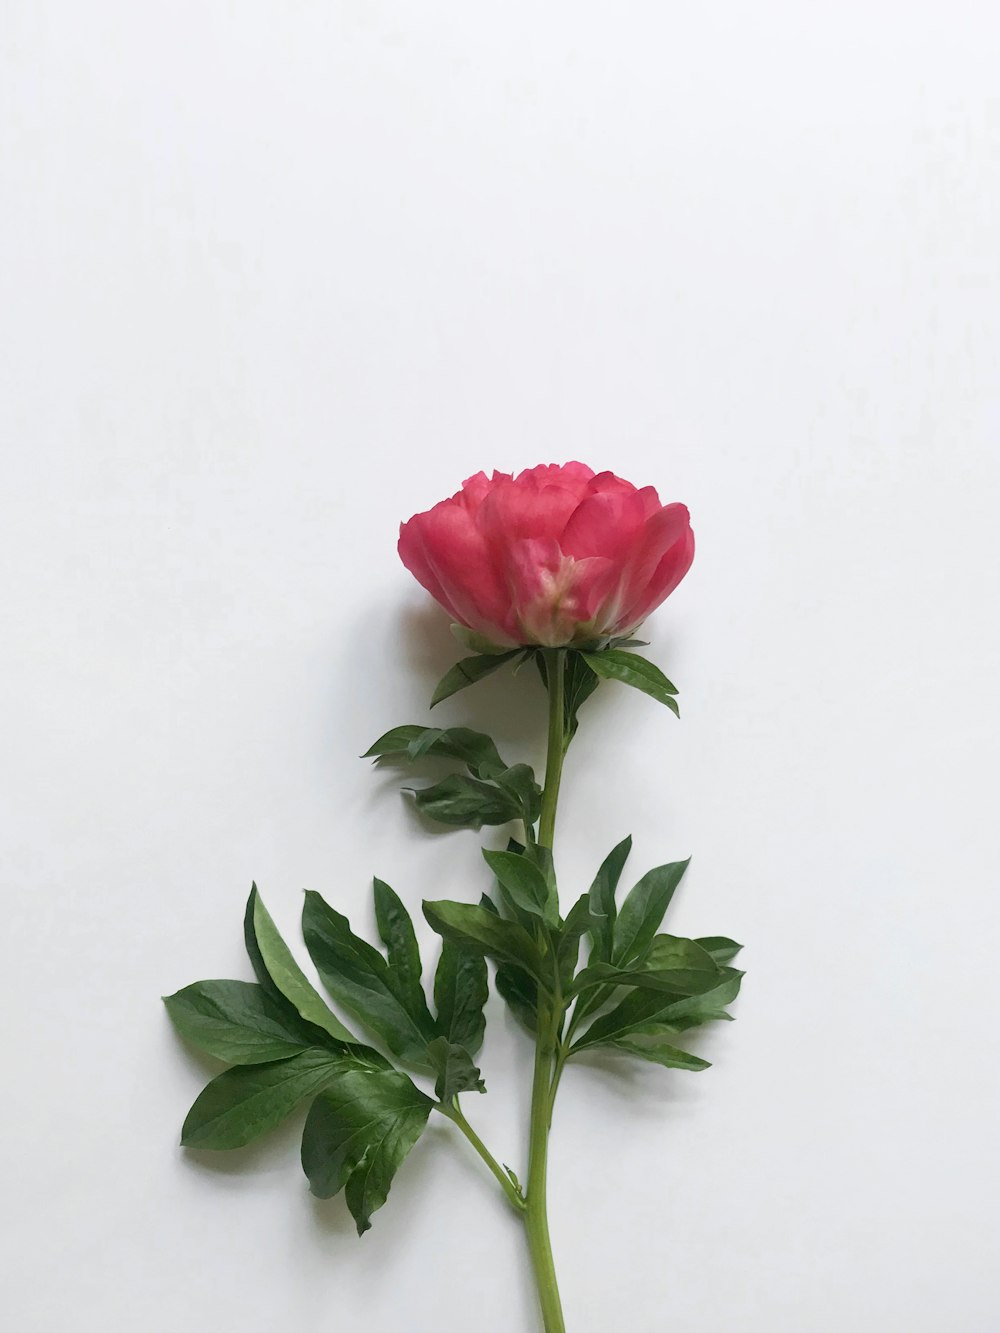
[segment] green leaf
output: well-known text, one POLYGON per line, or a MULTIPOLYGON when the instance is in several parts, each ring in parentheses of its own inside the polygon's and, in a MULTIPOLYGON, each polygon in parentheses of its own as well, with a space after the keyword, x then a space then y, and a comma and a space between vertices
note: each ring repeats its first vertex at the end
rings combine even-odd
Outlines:
POLYGON ((521 968, 537 979, 542 979, 544 970, 542 957, 533 939, 519 924, 500 917, 481 905, 462 904, 445 900, 423 903, 424 914, 432 929, 446 939, 450 939, 471 951, 521 968))
POLYGON ((533 769, 528 765, 523 763, 514 765, 495 775, 494 781, 517 801, 520 808, 519 817, 529 824, 534 824, 539 818, 541 807, 542 791, 535 778, 533 769))
POLYGON ((411 760, 417 760, 425 755, 457 759, 468 767, 473 776, 487 779, 494 778, 508 768, 499 754, 493 740, 487 735, 462 726, 446 729, 429 728, 409 746, 408 753, 411 760))
POLYGON ((424 814, 438 822, 451 826, 478 829, 485 825, 494 826, 522 818, 521 807, 515 798, 495 785, 456 773, 429 787, 412 790, 416 807, 424 814))
POLYGON ((744 972, 728 967, 719 967, 720 982, 712 988, 677 1000, 657 1010, 651 1017, 652 1021, 669 1024, 677 1030, 684 1029, 717 1019, 721 1010, 736 999, 740 991, 744 972))
POLYGON ((601 652, 582 654, 588 666, 602 678, 618 680, 641 691, 670 708, 678 716, 679 709, 675 699, 676 689, 658 667, 640 655, 619 649, 608 649, 601 652))
POLYGON ((532 824, 538 819, 541 803, 541 790, 530 767, 524 763, 507 767, 490 736, 462 727, 443 729, 406 726, 393 729, 374 743, 366 755, 415 761, 425 757, 456 759, 466 765, 472 777, 456 775, 430 787, 416 790, 414 794, 417 806, 431 817, 452 825, 478 827, 521 819, 532 824))
POLYGON ((614 924, 612 940, 612 961, 620 966, 640 956, 652 940, 662 921, 674 893, 689 864, 690 859, 654 868, 641 878, 629 893, 614 924))
POLYGON ((356 1043, 358 1039, 329 1009, 300 968, 277 930, 254 884, 247 903, 244 925, 245 944, 254 971, 261 986, 272 998, 290 1003, 303 1019, 321 1028, 338 1042, 356 1043))
POLYGON ((435 978, 434 991, 438 1031, 450 1042, 463 1046, 474 1056, 482 1046, 486 1023, 483 1010, 488 997, 487 965, 483 956, 468 951, 452 940, 444 939, 435 978))
MULTIPOLYGON (((724 1010, 714 1009, 703 1009, 693 1015, 675 1015, 669 1023, 654 1021, 643 1023, 631 1029, 630 1036, 667 1039, 676 1037, 680 1033, 702 1026, 711 1021, 734 1022, 734 1016, 724 1010)), ((688 998, 701 999, 700 995, 688 998)))
POLYGON ((449 1042, 446 1038, 440 1037, 428 1047, 437 1076, 435 1094, 439 1102, 448 1106, 459 1094, 468 1091, 486 1092, 486 1086, 468 1051, 462 1045, 449 1042))
POLYGON ((725 937, 703 937, 694 941, 712 956, 717 963, 725 963, 731 961, 741 950, 743 946, 725 937))
POLYGON ((567 655, 564 691, 564 710, 565 744, 566 748, 578 730, 578 713, 580 708, 596 689, 599 683, 599 677, 580 653, 570 651, 567 655))
POLYGON ((590 888, 590 899, 592 952, 591 962, 610 961, 612 954, 614 926, 617 914, 616 899, 617 886, 632 845, 631 836, 626 836, 608 855, 602 864, 590 888))
MULTIPOLYGON (((570 649, 564 656, 564 680, 563 687, 564 709, 564 751, 568 748, 578 728, 578 710, 594 691, 599 683, 599 677, 588 664, 583 653, 570 649)), ((548 690, 548 669, 543 652, 536 652, 535 661, 543 683, 548 690)))
POLYGON ((258 984, 233 980, 206 980, 188 986, 163 999, 170 1017, 180 1035, 207 1053, 230 1064, 253 1065, 286 1059, 310 1047, 321 1047, 330 1043, 337 1051, 344 1048, 319 1027, 305 1023, 285 1001, 275 999, 258 984))
POLYGON ((557 894, 556 879, 552 849, 534 842, 525 848, 512 839, 508 843, 507 850, 524 856, 540 870, 550 891, 554 896, 557 894))
POLYGON ((601 963, 583 969, 574 982, 569 994, 577 994, 597 985, 614 989, 621 987, 665 992, 675 997, 694 995, 711 988, 718 973, 713 963, 711 972, 696 967, 688 968, 677 967, 651 968, 644 966, 629 968, 618 968, 613 965, 601 963))
POLYGON ((389 966, 394 982, 394 989, 404 1000, 410 1013, 418 1018, 421 1028, 429 1033, 434 1027, 421 981, 422 968, 418 945, 409 913, 397 894, 388 884, 376 878, 374 882, 374 903, 378 930, 387 952, 389 966))
POLYGON ((408 752, 410 744, 417 740, 428 730, 424 726, 413 724, 397 726, 387 732, 376 741, 361 757, 366 758, 409 758, 408 752))
MULTIPOLYGON (((496 989, 514 1015, 530 1034, 536 1034, 538 1023, 538 982, 520 967, 507 963, 497 963, 495 977, 496 989)), ((492 915, 499 917, 499 910, 487 894, 482 894, 480 906, 492 915)), ((507 849, 517 848, 521 854, 526 850, 512 839, 507 849)))
POLYGON ((654 971, 676 969, 686 969, 718 975, 719 967, 715 960, 697 941, 667 934, 660 934, 655 937, 641 959, 641 970, 654 971))
MULTIPOLYGON (((633 844, 629 835, 610 852, 601 866, 590 890, 590 934, 591 942, 590 963, 611 961, 614 927, 617 915, 616 892, 622 871, 633 844)), ((603 1006, 611 997, 614 988, 595 988, 581 999, 576 1011, 577 1020, 603 1006)))
POLYGON ((398 758, 411 763, 424 757, 456 759, 465 764, 475 777, 491 778, 505 771, 507 767, 490 736, 462 727, 445 729, 410 725, 394 728, 378 739, 363 757, 398 758))
POLYGON ((585 893, 577 901, 571 909, 559 931, 556 947, 557 961, 561 984, 565 992, 570 986, 578 963, 580 943, 583 935, 593 928, 589 895, 585 893))
POLYGON ((431 699, 431 708, 459 691, 491 674, 505 663, 520 655, 522 649, 517 649, 496 654, 472 656, 462 659, 449 670, 438 684, 431 699))
POLYGON ((574 1050, 605 1043, 630 1035, 660 1035, 670 1031, 679 1031, 717 1018, 726 1005, 732 1002, 738 995, 743 974, 731 968, 720 968, 716 985, 695 995, 674 998, 651 991, 632 991, 612 1010, 598 1017, 574 1045, 574 1050))
POLYGON ((617 988, 626 987, 665 992, 676 998, 711 990, 717 983, 721 970, 709 954, 694 941, 667 935, 657 935, 639 960, 625 967, 604 963, 592 964, 577 976, 568 993, 592 991, 583 1002, 579 1012, 581 1016, 599 1007, 610 999, 617 988))
POLYGON ((396 1172, 423 1131, 433 1104, 405 1075, 395 1070, 359 1066, 346 1068, 314 1101, 306 1120, 302 1143, 302 1164, 314 1196, 327 1199, 346 1187, 345 1200, 356 1222, 359 1236, 369 1229, 371 1214, 385 1203, 396 1172))
POLYGON ((518 907, 531 915, 542 919, 551 928, 558 923, 558 907, 556 898, 540 869, 525 856, 509 851, 494 851, 483 849, 483 857, 494 873, 503 890, 518 907))
POLYGON ((520 1023, 533 1035, 537 1033, 538 1021, 538 982, 519 967, 508 964, 497 964, 495 976, 495 983, 497 991, 520 1023))
POLYGON ((319 1091, 335 1076, 346 1057, 326 1051, 307 1050, 293 1056, 271 1063, 235 1067, 221 1074, 207 1085, 189 1111, 182 1130, 182 1146, 222 1150, 238 1148, 277 1127, 303 1100, 319 1091))
POLYGON ((318 893, 306 892, 303 914, 303 932, 308 950, 324 984, 334 998, 354 1015, 400 1059, 422 1068, 429 1068, 427 1045, 437 1034, 426 1007, 412 1006, 405 984, 379 951, 354 934, 347 918, 328 905, 318 893))
POLYGON ((609 1044, 614 1048, 665 1067, 696 1071, 700 1071, 710 1067, 710 1062, 672 1045, 662 1042, 655 1044, 648 1044, 628 1038, 621 1038, 609 1044))
MULTIPOLYGON (((522 908, 498 880, 499 898, 506 910, 502 913, 497 909, 487 894, 481 896, 481 904, 495 911, 499 915, 506 915, 520 924, 533 938, 539 919, 538 911, 522 908)), ((505 850, 509 853, 528 858, 545 877, 545 872, 534 855, 535 848, 528 849, 514 838, 509 837, 505 850)))

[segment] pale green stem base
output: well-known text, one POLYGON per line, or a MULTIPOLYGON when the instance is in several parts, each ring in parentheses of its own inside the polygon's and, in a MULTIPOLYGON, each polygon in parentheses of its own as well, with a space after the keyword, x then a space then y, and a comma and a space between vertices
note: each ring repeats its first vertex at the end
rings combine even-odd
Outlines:
POLYGON ((525 1221, 533 1270, 542 1314, 545 1333, 565 1333, 565 1326, 550 1241, 547 1212, 547 1176, 548 1146, 554 1088, 553 1078, 555 1067, 554 1024, 550 1016, 540 1014, 540 1029, 536 1050, 530 1126, 530 1150, 525 1221))

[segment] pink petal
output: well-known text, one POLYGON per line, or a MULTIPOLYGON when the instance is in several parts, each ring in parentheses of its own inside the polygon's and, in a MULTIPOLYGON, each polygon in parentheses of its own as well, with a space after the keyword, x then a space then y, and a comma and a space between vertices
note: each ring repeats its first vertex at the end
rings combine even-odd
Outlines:
POLYGON ((401 561, 428 593, 444 607, 452 617, 458 619, 457 615, 432 567, 424 547, 420 529, 423 515, 417 515, 400 525, 399 538, 397 548, 401 561))
POLYGON ((560 538, 560 543, 565 554, 578 558, 599 555, 620 563, 623 567, 626 560, 644 526, 646 518, 643 502, 634 490, 629 491, 605 490, 590 495, 575 509, 560 538))
POLYGON ((461 491, 453 498, 463 503, 467 509, 475 511, 487 496, 492 488, 500 481, 512 481, 511 475, 494 472, 492 478, 488 478, 484 472, 481 471, 463 482, 461 491))
POLYGON ((532 487, 507 480, 491 489, 477 512, 477 525, 486 538, 495 562, 502 565, 514 544, 527 539, 558 539, 579 501, 573 492, 555 484, 532 487))
POLYGON ((631 494, 636 491, 636 487, 631 483, 621 478, 608 470, 592 476, 587 488, 589 494, 604 493, 624 493, 631 494))
POLYGON ((571 491, 581 498, 586 492, 587 485, 594 476, 593 470, 585 464, 573 461, 562 465, 556 464, 544 464, 522 471, 516 478, 517 483, 539 487, 545 485, 557 485, 571 491))
POLYGON ((660 550, 660 556, 654 568, 640 581, 636 579, 630 583, 630 596, 625 600, 616 625, 616 632, 626 632, 636 627, 672 593, 690 569, 694 557, 695 545, 694 535, 687 519, 687 512, 685 506, 667 506, 684 510, 684 521, 678 533, 673 524, 660 524, 656 540, 644 554, 644 559, 648 558, 651 550, 660 550), (663 551, 662 544, 672 532, 677 533, 663 551))
POLYGON ((474 514, 459 502, 448 500, 410 521, 420 542, 416 552, 416 568, 406 560, 415 553, 409 543, 399 551, 409 569, 457 620, 497 643, 514 642, 507 630, 513 623, 508 594, 503 580, 496 573, 484 538, 477 527, 474 514), (431 574, 439 592, 423 579, 418 569, 431 574))
MULTIPOLYGON (((547 646, 562 646, 581 639, 581 626, 588 626, 596 609, 606 597, 609 586, 616 574, 610 561, 598 557, 575 561, 564 556, 555 540, 529 539, 518 543, 512 548, 509 569, 509 581, 522 640, 547 646)), ((584 637, 594 637, 591 630, 584 637)))

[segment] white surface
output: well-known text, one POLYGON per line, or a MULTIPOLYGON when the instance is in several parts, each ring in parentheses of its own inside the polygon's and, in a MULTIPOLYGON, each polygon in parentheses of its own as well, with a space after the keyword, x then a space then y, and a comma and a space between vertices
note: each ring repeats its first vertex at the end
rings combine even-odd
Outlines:
MULTIPOLYGON (((625 1082, 582 1068, 565 1079, 553 1148, 553 1228, 571 1333, 738 1327, 748 1333, 987 1333, 1000 1325, 997 1254, 996 855, 1000 160, 996 11, 982 4, 389 3, 75 3, 5 0, 0 51, 3 637, 3 1183, 9 1327, 40 1332, 199 1329, 535 1330, 520 1234, 473 1159, 442 1123, 419 1146, 360 1244, 341 1201, 314 1206, 298 1169, 294 1130, 222 1163, 179 1152, 175 1137, 207 1068, 172 1036, 157 996, 205 975, 246 975, 239 920, 251 876, 293 938, 302 887, 316 887, 368 927, 368 877, 379 872, 415 907, 424 894, 478 895, 486 880, 474 835, 426 836, 394 789, 354 756, 388 725, 424 718, 429 688, 454 655, 446 629, 394 556, 395 525, 477 469, 580 456, 690 503, 700 545, 692 575, 652 624, 653 654, 682 686, 683 720, 610 685, 593 705, 567 772, 559 858, 568 890, 631 828, 635 870, 693 852, 674 926, 744 938, 749 973, 738 1019, 702 1042, 716 1066, 702 1077, 639 1069, 625 1082)), ((527 1046, 492 1001, 484 1099, 468 1109, 500 1155, 522 1162, 527 1046)), ((516 706, 508 681, 491 681, 441 709, 448 720, 491 724, 509 751, 538 753, 539 694, 516 706)))

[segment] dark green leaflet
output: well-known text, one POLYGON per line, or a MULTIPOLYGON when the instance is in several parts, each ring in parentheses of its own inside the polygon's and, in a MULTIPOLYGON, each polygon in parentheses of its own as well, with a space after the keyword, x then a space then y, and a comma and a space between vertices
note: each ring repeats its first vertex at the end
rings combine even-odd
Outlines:
POLYGON ((336 1000, 352 1013, 399 1058, 420 1068, 429 1068, 427 1045, 438 1034, 425 1006, 414 1006, 405 979, 389 966, 382 954, 352 932, 348 919, 333 909, 316 892, 307 892, 303 912, 303 932, 308 950, 324 984, 336 1000))
POLYGON ((207 980, 191 985, 164 999, 170 1018, 181 1035, 205 1052, 228 1063, 246 1065, 268 1063, 295 1055, 310 1047, 328 1048, 337 1051, 344 1050, 342 1043, 336 1042, 321 1028, 305 1022, 287 1002, 273 998, 260 984, 231 980, 207 980))
POLYGON ((307 1118, 302 1140, 302 1165, 313 1193, 324 1199, 343 1190, 360 1235, 370 1228, 371 1214, 385 1203, 395 1174, 424 1129, 433 1104, 406 1075, 394 1070, 360 1066, 347 1069, 314 1100, 307 1118))

